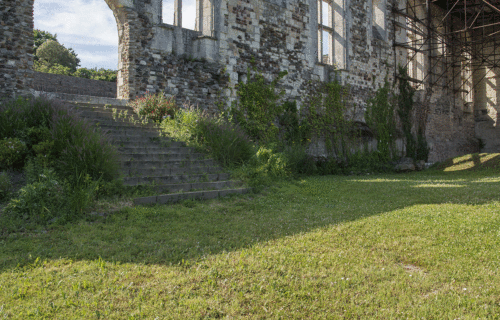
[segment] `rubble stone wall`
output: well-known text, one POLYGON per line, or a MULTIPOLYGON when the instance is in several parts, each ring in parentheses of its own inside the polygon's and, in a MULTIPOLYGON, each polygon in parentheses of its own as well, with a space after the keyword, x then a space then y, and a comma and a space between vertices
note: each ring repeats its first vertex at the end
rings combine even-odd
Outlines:
POLYGON ((117 98, 117 86, 116 82, 111 82, 75 77, 63 75, 38 72, 35 71, 32 87, 35 91, 54 92, 101 97, 117 98))
MULTIPOLYGON (((149 92, 164 92, 175 95, 179 103, 189 103, 215 112, 237 100, 237 84, 246 80, 247 70, 256 70, 269 80, 276 78, 281 71, 289 73, 278 84, 285 92, 284 100, 296 100, 299 106, 306 104, 312 83, 337 79, 349 87, 351 107, 349 114, 356 122, 363 123, 368 99, 387 81, 395 83, 398 65, 408 65, 408 49, 396 44, 406 42, 406 16, 395 14, 395 10, 405 10, 408 1, 425 4, 425 0, 332 0, 337 11, 330 17, 334 32, 329 36, 332 58, 319 57, 318 0, 197 0, 196 30, 188 30, 179 25, 170 25, 162 22, 162 0, 105 0, 115 16, 119 39, 117 97, 123 99, 131 99, 149 92)), ((473 106, 467 109, 453 86, 435 86, 433 75, 426 77, 431 70, 437 73, 445 66, 431 66, 427 55, 420 55, 422 83, 417 85, 415 133, 422 126, 430 146, 430 161, 437 161, 473 150, 477 144, 476 135, 478 128, 473 106)), ((33 0, 4 0, 0 5, 0 95, 9 97, 25 93, 33 86, 32 56, 33 0)), ((495 101, 491 107, 484 107, 479 93, 474 96, 479 107, 492 117, 499 105, 495 101)), ((453 79, 452 70, 438 80, 449 83, 453 79)), ((315 153, 326 153, 319 141, 313 149, 315 153)), ((490 145, 495 146, 495 134, 487 133, 490 145)), ((441 18, 438 11, 435 15, 436 22, 441 18)), ((494 96, 483 98, 491 102, 494 96)), ((422 10, 420 19, 426 19, 422 10)))

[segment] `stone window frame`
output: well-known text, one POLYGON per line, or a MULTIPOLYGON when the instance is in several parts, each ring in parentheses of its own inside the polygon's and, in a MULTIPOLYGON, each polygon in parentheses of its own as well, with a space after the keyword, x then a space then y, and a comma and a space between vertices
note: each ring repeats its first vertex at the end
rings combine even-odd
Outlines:
POLYGON ((348 0, 317 0, 318 24, 318 62, 329 65, 333 65, 337 67, 337 69, 343 70, 347 69, 347 3, 348 0), (323 3, 327 3, 328 17, 326 25, 323 20, 323 3), (328 38, 328 52, 325 56, 323 47, 324 36, 325 32, 328 38), (327 55, 327 61, 323 58, 327 55))
MULTIPOLYGON (((196 13, 195 24, 194 30, 202 33, 203 35, 213 37, 214 35, 214 0, 195 0, 196 13)), ((174 14, 173 25, 183 28, 182 23, 183 19, 182 12, 183 0, 174 0, 174 14)))
MULTIPOLYGON (((429 67, 428 63, 429 57, 429 47, 430 43, 426 40, 427 36, 426 13, 424 6, 421 5, 424 0, 408 0, 398 4, 400 10, 406 13, 399 22, 403 24, 402 34, 397 36, 402 44, 406 52, 405 59, 401 63, 407 67, 407 73, 413 87, 417 90, 425 90, 432 79, 428 73, 429 67)), ((440 47, 433 45, 431 50, 440 50, 440 47)), ((444 46, 441 50, 447 50, 444 46)), ((439 41, 437 39, 433 41, 439 41)))

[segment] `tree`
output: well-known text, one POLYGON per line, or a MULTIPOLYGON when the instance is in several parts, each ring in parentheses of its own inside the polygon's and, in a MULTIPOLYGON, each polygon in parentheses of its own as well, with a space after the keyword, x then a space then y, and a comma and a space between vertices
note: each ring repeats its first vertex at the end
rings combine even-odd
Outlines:
POLYGON ((46 40, 37 50, 36 54, 39 60, 43 60, 43 62, 47 63, 49 67, 56 65, 60 65, 69 68, 73 72, 75 72, 81 60, 77 58, 75 53, 70 49, 66 48, 55 40, 46 40))
POLYGON ((48 32, 36 29, 34 29, 34 49, 35 61, 39 60, 38 59, 37 54, 37 50, 42 44, 48 40, 52 40, 57 41, 57 34, 52 34, 48 32))

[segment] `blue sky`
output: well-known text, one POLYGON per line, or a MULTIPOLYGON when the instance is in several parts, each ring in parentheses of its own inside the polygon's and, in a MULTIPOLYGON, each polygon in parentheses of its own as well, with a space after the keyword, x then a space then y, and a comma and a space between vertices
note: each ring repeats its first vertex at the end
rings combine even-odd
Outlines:
MULTIPOLYGON (((117 69, 118 45, 118 34, 115 20, 111 10, 103 0, 35 0, 34 9, 34 28, 56 34, 59 42, 68 48, 73 48, 81 61, 79 67, 117 69)), ((163 21, 171 24, 173 20, 173 0, 163 0, 163 21)), ((183 0, 183 17, 195 17, 195 0, 183 0)), ((194 20, 183 19, 186 28, 194 29, 194 20)))

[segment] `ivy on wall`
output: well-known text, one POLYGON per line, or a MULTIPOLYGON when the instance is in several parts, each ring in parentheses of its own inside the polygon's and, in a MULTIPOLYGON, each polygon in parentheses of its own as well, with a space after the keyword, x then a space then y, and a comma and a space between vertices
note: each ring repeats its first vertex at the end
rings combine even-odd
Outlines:
POLYGON ((276 89, 277 84, 283 77, 287 75, 286 71, 280 72, 278 76, 272 81, 268 83, 262 74, 253 69, 253 76, 252 71, 249 67, 247 73, 247 79, 246 83, 239 83, 237 86, 237 94, 240 101, 232 105, 230 112, 234 120, 242 126, 245 130, 254 140, 264 142, 270 142, 277 139, 279 130, 276 124, 277 118, 282 114, 285 109, 283 105, 279 103, 280 98, 284 95, 284 91, 276 89))
MULTIPOLYGON (((242 126, 252 139, 260 144, 275 144, 283 146, 294 144, 304 145, 312 139, 324 140, 327 152, 341 163, 348 164, 353 155, 352 150, 359 142, 351 112, 354 107, 349 99, 349 87, 343 86, 337 81, 327 82, 313 81, 309 82, 309 93, 299 111, 296 101, 281 101, 285 91, 278 89, 278 83, 287 75, 287 71, 281 72, 273 81, 267 81, 261 73, 249 68, 247 72, 247 81, 237 85, 237 94, 240 100, 232 105, 230 112, 232 119, 242 126)), ((397 156, 396 139, 398 137, 397 116, 400 123, 406 149, 406 156, 419 160, 427 160, 428 150, 423 129, 414 127, 414 90, 407 80, 406 69, 400 68, 397 94, 387 80, 375 93, 368 103, 365 115, 366 123, 372 130, 377 140, 377 161, 386 162, 397 156)))
POLYGON ((396 124, 393 104, 390 98, 390 83, 386 80, 383 86, 377 90, 373 98, 369 99, 365 115, 366 122, 373 131, 377 140, 377 148, 380 153, 381 159, 387 161, 394 157, 396 152, 395 144, 396 138, 396 124))
POLYGON ((349 156, 349 144, 351 141, 353 130, 353 121, 347 117, 347 111, 349 107, 348 98, 349 88, 343 86, 336 80, 334 81, 325 83, 319 82, 314 85, 315 89, 309 96, 303 112, 305 126, 310 128, 311 137, 318 139, 324 138, 326 147, 328 153, 333 154, 340 160, 346 161, 349 156))

